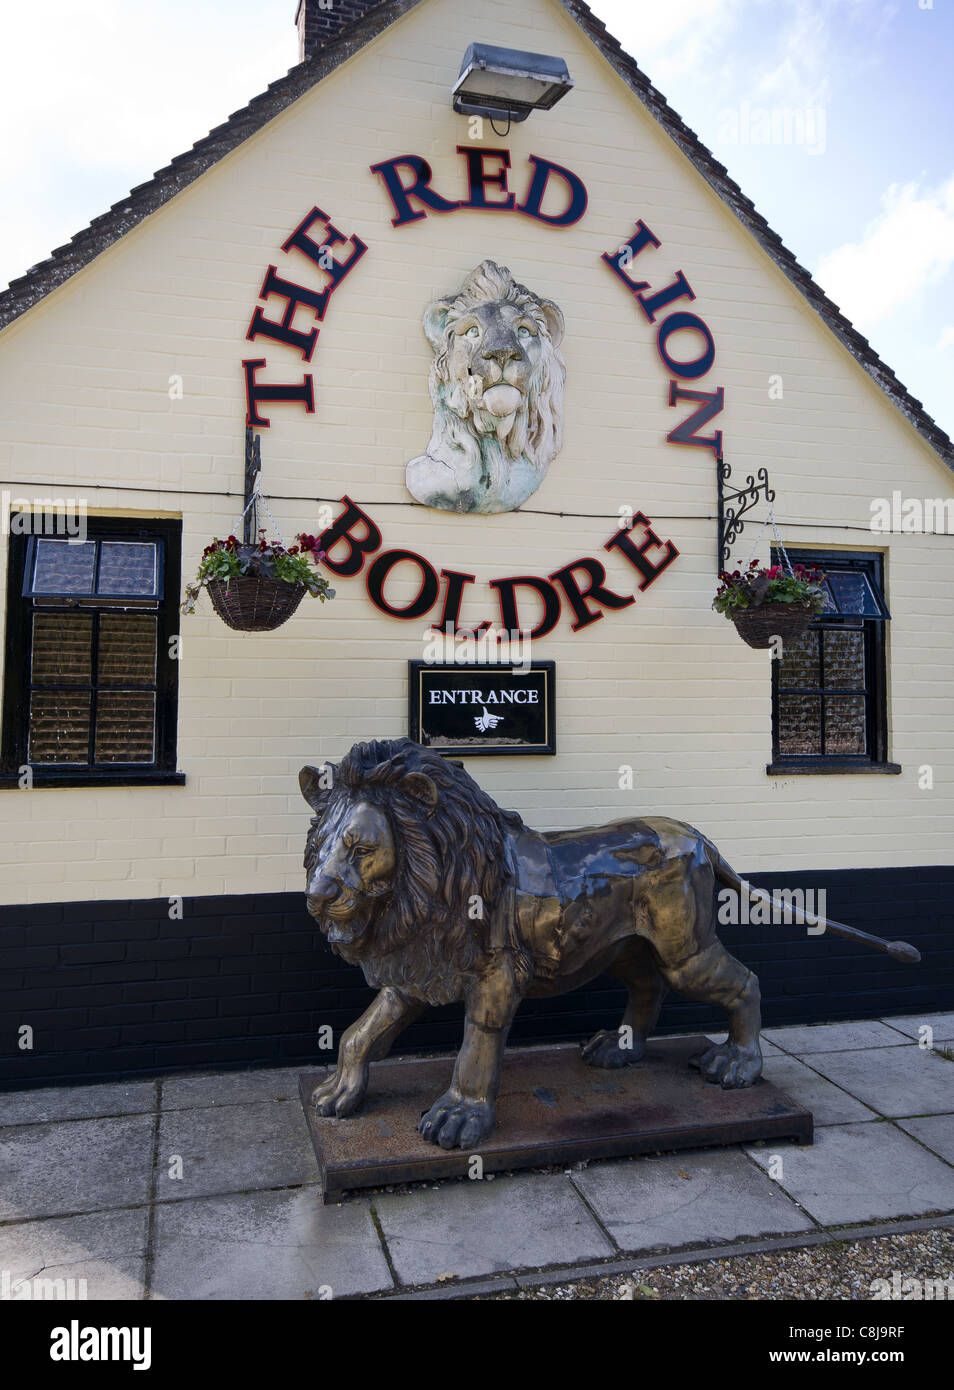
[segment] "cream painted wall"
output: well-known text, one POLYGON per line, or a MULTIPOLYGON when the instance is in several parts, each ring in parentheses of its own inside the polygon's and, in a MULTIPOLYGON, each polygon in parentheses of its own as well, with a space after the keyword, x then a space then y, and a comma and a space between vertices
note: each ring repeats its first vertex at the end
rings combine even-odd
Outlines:
MULTIPOLYGON (((316 498, 350 494, 382 527, 384 542, 477 574, 463 620, 498 617, 487 579, 520 571, 544 575, 583 554, 603 557, 612 587, 630 591, 632 570, 602 550, 623 505, 643 509, 682 554, 632 607, 573 635, 566 619, 533 653, 557 661, 559 755, 554 759, 475 759, 470 770, 491 793, 541 827, 572 826, 629 814, 666 813, 697 823, 743 871, 949 863, 953 858, 954 616, 949 537, 874 536, 834 526, 868 527, 873 496, 948 497, 951 474, 828 331, 553 0, 428 0, 0 336, 1 476, 16 495, 82 494, 99 510, 182 513, 186 578, 211 535, 235 528, 240 504, 186 490, 241 490, 244 411, 242 356, 267 356, 267 380, 300 380, 299 354, 263 339, 251 354, 244 337, 266 266, 317 286, 316 272, 280 244, 315 203, 371 249, 333 298, 313 359, 318 412, 276 405, 262 439, 266 492, 316 498), (716 365, 701 387, 725 386, 724 444, 736 478, 768 464, 780 514, 792 544, 885 549, 890 608, 890 753, 903 775, 770 778, 770 657, 744 647, 729 624, 713 613, 715 477, 711 453, 664 442, 677 417, 650 327, 600 257, 629 237, 641 217, 664 243, 636 264, 657 289, 683 269, 717 343, 716 365), (403 467, 429 440, 428 347, 419 326, 423 305, 487 256, 509 265, 519 279, 560 303, 567 319, 566 443, 530 508, 598 514, 588 520, 533 513, 461 518, 408 506, 403 467), (447 102, 465 44, 473 39, 565 55, 577 87, 555 110, 480 143, 512 150, 514 190, 524 192, 531 151, 571 167, 589 187, 589 212, 574 228, 552 229, 516 214, 456 212, 393 230, 389 203, 368 165, 411 151, 433 163, 437 190, 461 198, 467 122, 447 102), (919 765, 933 765, 935 790, 918 790, 919 765), (184 399, 169 400, 169 375, 183 375, 184 399), (618 789, 623 764, 635 769, 635 790, 618 789), (784 400, 769 400, 769 376, 782 376, 784 400)), ((185 787, 0 791, 0 892, 7 903, 297 889, 307 813, 295 783, 302 762, 340 756, 355 739, 406 733, 406 660, 422 655, 424 626, 379 615, 359 579, 340 581, 333 605, 304 604, 289 625, 270 635, 231 634, 207 609, 185 620, 178 751, 185 787)), ((317 526, 317 502, 272 502, 285 535, 317 526)))

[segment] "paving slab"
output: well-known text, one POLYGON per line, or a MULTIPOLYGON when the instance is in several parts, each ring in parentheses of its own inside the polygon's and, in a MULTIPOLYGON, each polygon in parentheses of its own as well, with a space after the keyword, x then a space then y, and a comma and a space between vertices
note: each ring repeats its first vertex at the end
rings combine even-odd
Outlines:
POLYGON ((834 1052, 894 1046, 898 1045, 897 1033, 879 1020, 785 1027, 766 1030, 764 1036, 787 1053, 797 1055, 820 1052, 834 1052))
POLYGON ((156 1104, 156 1082, 114 1083, 0 1093, 0 1126, 40 1123, 154 1111, 156 1104))
POLYGON ((954 1112, 954 1063, 931 1051, 910 1043, 890 1048, 876 1048, 870 1051, 823 1054, 803 1054, 807 1064, 883 1115, 895 1117, 954 1112))
MULTIPOLYGON (((298 1093, 298 1079, 303 1067, 263 1069, 249 1071, 212 1073, 171 1077, 162 1081, 161 1110, 202 1107, 260 1101, 294 1099, 298 1093)), ((315 1052, 319 1060, 322 1054, 315 1052)))
POLYGON ((97 1300, 133 1300, 142 1299, 148 1217, 146 1207, 18 1223, 0 1227, 0 1270, 9 1275, 10 1292, 0 1289, 0 1297, 18 1298, 15 1286, 20 1280, 48 1282, 30 1285, 31 1298, 52 1297, 97 1300), (56 1281, 52 1293, 49 1281, 56 1281))
POLYGON ((910 1134, 949 1163, 954 1165, 954 1114, 941 1114, 901 1120, 897 1122, 900 1128, 910 1134))
POLYGON ((779 1053, 766 1058, 763 1077, 783 1090, 789 1096, 812 1112, 815 1126, 874 1120, 876 1116, 874 1111, 830 1081, 823 1077, 799 1059, 779 1053))
MULTIPOLYGON (((823 1226, 836 1226, 954 1209, 954 1170, 893 1125, 883 1122, 831 1126, 819 1129, 813 1146, 790 1146, 780 1153, 783 1168, 778 1183, 823 1226)), ((757 1164, 766 1169, 773 1157, 769 1147, 746 1150, 757 1164)))
MULTIPOLYGON (((710 1150, 704 1152, 599 1164, 572 1178, 622 1251, 658 1250, 707 1241, 729 1241, 737 1237, 797 1232, 813 1229, 813 1223, 738 1150, 710 1150)), ((786 1154, 792 1145, 783 1144, 779 1149, 786 1154)))
POLYGON ((310 1140, 298 1099, 172 1110, 161 1115, 159 1133, 157 1199, 162 1202, 185 1198, 318 1183, 319 1178, 310 1140), (170 1176, 172 1160, 178 1155, 181 1159, 182 1177, 170 1176))
POLYGON ((283 1299, 320 1300, 391 1289, 393 1283, 366 1199, 338 1206, 322 1206, 318 1190, 311 1188, 287 1192, 259 1192, 165 1204, 157 1210, 150 1297, 164 1299, 245 1300, 283 1299))
POLYGON ((438 1188, 418 1189, 407 1194, 377 1196, 373 1204, 398 1278, 405 1284, 434 1283, 445 1273, 467 1278, 508 1270, 605 1257, 615 1253, 568 1178, 562 1174, 534 1174, 447 1183, 438 1188))
POLYGON ((954 1041, 954 1013, 926 1013, 922 1015, 911 1015, 884 1019, 886 1024, 917 1040, 920 1035, 919 1031, 925 1024, 932 1028, 935 1044, 954 1041))
POLYGON ((19 1125, 0 1130, 0 1220, 17 1220, 143 1204, 149 1197, 155 1118, 145 1114, 125 1117, 78 1120, 42 1125, 19 1125))

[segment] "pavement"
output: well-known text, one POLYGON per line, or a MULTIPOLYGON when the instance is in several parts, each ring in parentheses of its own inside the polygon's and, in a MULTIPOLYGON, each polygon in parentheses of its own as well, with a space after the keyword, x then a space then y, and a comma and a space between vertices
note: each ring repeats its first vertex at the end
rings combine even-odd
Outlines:
POLYGON ((299 1068, 184 1075, 131 1082, 0 1094, 0 1299, 44 1296, 42 1281, 63 1280, 66 1294, 94 1299, 320 1299, 350 1297, 446 1298, 671 1263, 954 1224, 954 1013, 768 1030, 763 1035, 766 1076, 815 1115, 815 1145, 757 1144, 589 1163, 573 1167, 378 1189, 322 1206, 318 1170, 297 1093, 299 1068))

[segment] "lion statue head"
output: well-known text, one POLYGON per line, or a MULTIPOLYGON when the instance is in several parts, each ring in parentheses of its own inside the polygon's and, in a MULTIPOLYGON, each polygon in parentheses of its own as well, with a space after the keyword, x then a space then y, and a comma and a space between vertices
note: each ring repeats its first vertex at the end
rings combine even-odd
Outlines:
POLYGON ((489 922, 510 875, 505 847, 507 833, 526 828, 518 815, 501 810, 460 765, 406 739, 355 744, 339 765, 305 766, 298 776, 303 795, 316 813, 307 839, 305 857, 307 908, 334 951, 348 962, 360 966, 371 986, 393 985, 431 1005, 460 998, 462 977, 477 968, 489 949, 489 922))
POLYGON ((509 270, 487 259, 468 276, 458 292, 429 304, 422 325, 435 354, 428 383, 435 413, 428 451, 407 465, 407 487, 414 497, 429 506, 458 512, 492 513, 512 510, 535 493, 562 444, 565 364, 559 348, 564 332, 564 317, 559 307, 516 282, 509 270))

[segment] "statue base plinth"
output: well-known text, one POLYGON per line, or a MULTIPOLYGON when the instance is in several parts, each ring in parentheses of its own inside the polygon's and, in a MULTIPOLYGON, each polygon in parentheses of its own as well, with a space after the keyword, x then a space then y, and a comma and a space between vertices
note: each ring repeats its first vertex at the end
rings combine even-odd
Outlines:
POLYGON ((420 1117, 450 1085, 454 1059, 404 1058, 372 1064, 368 1092, 358 1115, 341 1120, 318 1116, 309 1105, 312 1090, 328 1076, 327 1070, 302 1074, 300 1092, 321 1175, 325 1203, 350 1190, 468 1175, 474 1152, 481 1156, 484 1173, 552 1165, 568 1166, 582 1160, 787 1138, 805 1144, 813 1142, 813 1115, 766 1080, 744 1090, 725 1090, 704 1080, 687 1062, 710 1045, 705 1035, 651 1041, 642 1062, 617 1070, 595 1069, 582 1062, 577 1045, 507 1051, 504 1059, 495 1130, 471 1151, 444 1150, 425 1141, 416 1130, 420 1117))

